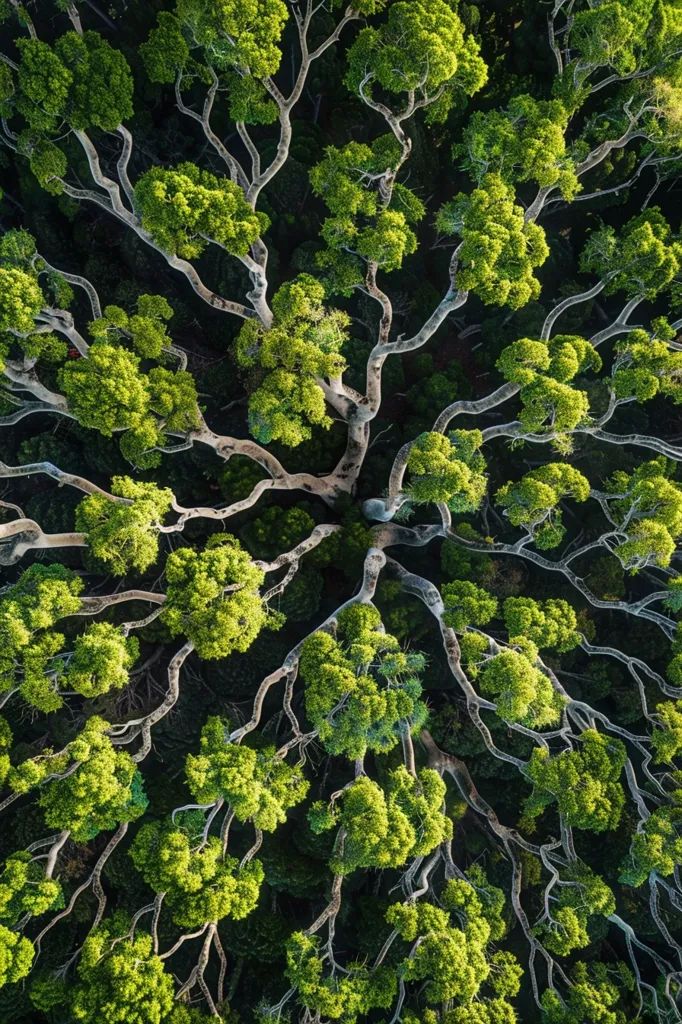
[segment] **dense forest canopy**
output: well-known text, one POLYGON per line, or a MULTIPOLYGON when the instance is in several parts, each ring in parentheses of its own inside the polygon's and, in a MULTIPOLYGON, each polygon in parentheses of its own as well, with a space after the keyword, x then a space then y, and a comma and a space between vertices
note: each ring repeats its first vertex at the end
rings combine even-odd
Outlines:
POLYGON ((0 811, 0 1021, 4 1024, 328 1024, 674 1024, 682 1021, 682 583, 678 547, 682 532, 682 234, 682 3, 678 0, 42 0, 0 0, 0 811))

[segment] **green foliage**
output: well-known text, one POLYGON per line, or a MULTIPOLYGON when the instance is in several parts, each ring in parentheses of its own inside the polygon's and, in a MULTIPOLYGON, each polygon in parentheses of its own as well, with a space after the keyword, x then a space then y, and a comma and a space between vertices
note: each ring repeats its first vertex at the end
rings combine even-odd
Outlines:
POLYGON ((496 492, 495 502, 504 509, 504 514, 513 526, 521 526, 532 534, 536 547, 541 550, 551 549, 559 545, 565 533, 561 509, 557 506, 567 497, 579 502, 585 502, 590 495, 590 483, 582 474, 568 463, 548 463, 526 473, 519 481, 507 483, 496 492))
POLYGON ((140 52, 147 74, 154 83, 172 84, 175 80, 177 72, 185 66, 190 54, 190 49, 182 31, 181 23, 173 14, 164 11, 158 14, 156 28, 151 31, 147 40, 140 47, 140 52))
MULTIPOLYGON (((514 995, 518 992, 521 969, 511 954, 489 958, 488 947, 490 942, 503 936, 505 927, 499 913, 505 903, 502 891, 489 885, 481 869, 472 869, 468 879, 449 880, 446 884, 441 897, 442 908, 421 900, 414 903, 392 904, 386 914, 386 919, 395 928, 402 939, 413 945, 409 954, 401 963, 399 970, 405 981, 422 983, 425 1002, 432 1005, 451 1000, 468 1005, 476 999, 482 986, 488 981, 495 987, 501 982, 502 995, 514 995), (495 970, 503 977, 493 978, 495 970)), ((453 1020, 466 1022, 477 1019, 461 1014, 453 1020)))
POLYGON ((241 866, 236 858, 223 855, 221 839, 209 835, 205 841, 171 822, 156 821, 143 826, 138 833, 131 849, 131 856, 136 867, 150 886, 157 892, 164 892, 176 923, 190 929, 230 916, 236 919, 246 917, 256 906, 263 877, 263 869, 259 860, 252 860, 241 866))
POLYGON ((288 447, 296 447, 313 436, 311 427, 318 426, 328 429, 332 422, 327 413, 323 391, 312 378, 282 369, 277 369, 268 374, 263 383, 249 399, 249 429, 253 436, 262 443, 269 443, 275 440, 288 447))
POLYGON ((246 524, 240 535, 243 541, 256 557, 270 560, 274 560, 281 553, 292 549, 311 533, 316 523, 309 512, 297 505, 286 510, 276 507, 268 508, 256 519, 246 524))
MULTIPOLYGON (((517 1024, 518 1019, 514 1008, 503 999, 494 998, 479 1000, 456 1008, 447 1012, 443 1017, 444 1024, 517 1024)), ((436 1024, 428 1019, 425 1013, 424 1018, 424 1024, 436 1024)), ((408 1024, 408 1018, 404 1017, 406 1024, 408 1024)))
POLYGON ((200 0, 176 0, 176 14, 179 21, 203 50, 206 60, 218 70, 234 68, 241 74, 262 78, 273 75, 278 69, 281 58, 279 43, 288 15, 287 8, 283 0, 219 0, 208 5, 200 0))
POLYGON ((497 614, 498 601, 482 588, 468 581, 457 580, 450 583, 444 584, 441 590, 445 611, 443 618, 444 623, 458 632, 462 632, 470 626, 485 626, 497 614))
POLYGON ((324 394, 316 379, 340 377, 346 365, 341 353, 350 320, 347 314, 335 309, 326 310, 323 304, 324 287, 309 275, 303 274, 282 286, 273 298, 274 325, 267 330, 255 319, 245 321, 237 338, 236 355, 238 363, 247 369, 256 366, 266 371, 261 383, 251 397, 249 408, 249 423, 252 434, 263 443, 278 441, 292 447, 311 437, 310 424, 329 427, 332 421, 325 411, 324 394))
POLYGON ((313 190, 325 203, 331 214, 323 223, 321 235, 329 248, 317 254, 317 263, 325 272, 325 285, 329 291, 348 295, 364 278, 364 262, 374 263, 378 269, 387 272, 399 270, 405 257, 417 251, 417 239, 412 227, 425 215, 424 205, 414 193, 402 184, 395 181, 402 159, 401 148, 393 137, 384 135, 377 138, 370 144, 351 142, 342 148, 327 147, 323 160, 311 169, 310 178, 313 190))
POLYGON ((31 968, 35 953, 33 945, 30 940, 14 931, 0 924, 0 988, 9 983, 15 983, 27 976, 31 968))
POLYGON ((12 746, 12 731, 10 726, 6 719, 0 717, 0 784, 4 785, 6 779, 10 770, 10 759, 9 752, 12 746))
POLYGON ((421 728, 426 718, 426 709, 421 699, 422 688, 417 674, 424 669, 424 657, 416 653, 403 652, 397 639, 383 630, 379 613, 372 606, 355 604, 342 611, 338 617, 336 636, 319 631, 306 638, 301 651, 300 673, 305 686, 306 714, 330 754, 341 754, 353 759, 363 757, 367 750, 377 753, 386 752, 394 747, 403 733, 421 728))
POLYGON ((568 455, 572 443, 566 434, 588 419, 589 405, 587 393, 568 386, 569 381, 588 370, 598 371, 601 367, 601 358, 592 344, 583 337, 559 334, 548 341, 535 341, 528 338, 521 338, 504 348, 496 365, 506 379, 522 386, 520 393, 522 405, 519 420, 527 433, 549 433, 553 435, 552 443, 557 451, 568 455))
POLYGON ((671 875, 682 859, 682 835, 680 828, 682 821, 682 792, 678 789, 673 795, 674 805, 656 808, 646 820, 640 823, 632 839, 629 853, 621 865, 620 880, 626 884, 635 887, 641 886, 653 871, 663 877, 671 875))
POLYGON ((148 398, 143 377, 139 370, 139 359, 127 350, 100 343, 90 347, 87 359, 81 359, 66 365, 61 372, 61 384, 78 420, 84 425, 97 429, 106 436, 111 436, 114 431, 132 428, 142 422, 148 408, 148 398))
POLYGON ((504 621, 512 644, 524 638, 540 648, 554 648, 560 653, 571 650, 580 643, 580 635, 577 629, 577 621, 574 609, 564 599, 548 599, 541 603, 531 598, 519 597, 510 597, 505 600, 503 608, 504 621))
POLYGON ((239 821, 252 820, 256 828, 271 832, 286 820, 287 811, 305 798, 309 787, 300 765, 291 766, 270 747, 257 750, 229 742, 229 723, 218 717, 210 717, 202 730, 199 755, 188 755, 185 769, 189 787, 193 797, 198 803, 209 804, 221 799, 228 803, 239 821))
POLYGON ((166 973, 163 962, 153 953, 151 936, 137 930, 133 939, 122 935, 126 929, 118 928, 112 922, 106 922, 87 937, 83 945, 77 968, 79 982, 73 992, 70 1008, 71 1019, 78 1024, 99 1024, 104 1019, 113 1024, 160 1024, 167 1020, 173 1006, 173 981, 171 975, 166 973))
POLYGON ((589 94, 585 86, 591 76, 604 77, 609 71, 617 76, 628 75, 640 67, 667 57, 677 50, 682 29, 678 5, 668 0, 652 3, 639 0, 612 0, 594 7, 590 5, 577 12, 575 17, 570 19, 568 41, 571 59, 557 83, 558 89, 579 102, 589 94))
POLYGON ((556 692, 549 677, 534 665, 530 657, 520 651, 507 649, 485 661, 478 678, 481 693, 496 700, 498 714, 504 721, 517 722, 536 729, 558 723, 564 700, 556 692))
POLYGON ((460 89, 465 95, 472 95, 484 85, 487 77, 486 67, 479 55, 478 45, 472 37, 466 35, 461 19, 444 0, 414 0, 390 4, 387 21, 378 28, 365 28, 357 36, 349 51, 346 83, 351 90, 373 97, 377 86, 391 95, 416 90, 429 108, 429 120, 444 121, 460 89))
POLYGON ((143 572, 156 562, 158 555, 159 537, 156 526, 161 524, 173 501, 171 490, 149 483, 137 482, 128 477, 113 477, 111 485, 113 495, 126 500, 122 502, 113 501, 100 493, 91 494, 81 501, 76 510, 76 529, 86 534, 89 550, 96 559, 117 575, 124 575, 133 568, 143 572))
POLYGON ((343 790, 339 798, 341 809, 335 805, 329 809, 314 803, 309 818, 311 826, 316 833, 340 825, 330 865, 335 874, 348 874, 359 868, 378 868, 399 867, 413 857, 425 856, 452 835, 452 822, 441 810, 446 786, 436 772, 430 769, 421 769, 415 778, 401 765, 389 773, 385 790, 366 776, 361 776, 343 790))
POLYGON ((682 375, 682 352, 670 349, 666 340, 652 337, 645 330, 634 330, 616 344, 618 354, 613 370, 613 390, 618 399, 627 399, 633 396, 640 402, 648 401, 659 394, 678 404, 682 403, 682 386, 680 382, 682 375))
POLYGON ((26 701, 45 712, 55 711, 63 703, 57 691, 64 664, 57 657, 65 643, 65 636, 53 628, 60 619, 76 613, 80 608, 81 602, 79 596, 83 588, 83 582, 75 573, 58 564, 47 566, 36 563, 22 574, 18 582, 7 589, 0 597, 0 690, 10 690, 17 686, 26 701))
POLYGON ((172 342, 166 331, 166 324, 174 314, 172 308, 163 296, 143 294, 138 297, 136 313, 129 315, 122 307, 112 305, 105 307, 102 317, 90 324, 90 332, 93 338, 105 340, 113 343, 120 338, 129 338, 133 347, 142 357, 156 359, 172 342))
POLYGON ((600 356, 590 341, 576 335, 557 335, 546 341, 533 340, 528 338, 519 339, 504 348, 496 364, 497 367, 506 379, 524 386, 530 385, 537 380, 540 373, 560 383, 567 383, 588 369, 598 371, 602 365, 600 356))
POLYGON ((265 576, 252 562, 237 540, 229 535, 214 535, 201 553, 189 548, 179 548, 170 554, 166 562, 167 597, 161 617, 173 635, 184 634, 192 643, 203 659, 224 658, 234 651, 245 652, 266 623, 266 614, 258 590, 265 576))
POLYGON ((671 229, 660 209, 654 207, 633 218, 618 233, 611 227, 605 226, 590 235, 581 256, 580 265, 582 271, 595 274, 607 281, 605 293, 610 295, 623 290, 629 298, 641 297, 652 299, 670 286, 679 273, 682 260, 682 242, 674 240, 671 229))
POLYGON ((587 394, 551 378, 537 374, 532 381, 522 389, 521 394, 523 405, 519 419, 525 431, 531 434, 541 434, 545 433, 553 435, 553 447, 562 454, 571 454, 572 444, 567 434, 587 420, 589 409, 589 402, 587 394))
POLYGON ((0 0, 7 45, 0 67, 2 220, 32 227, 0 233, 1 502, 0 563, 0 780, 6 820, 0 878, 0 1021, 88 1024, 322 1023, 474 1024, 623 1024, 669 1017, 681 987, 664 948, 679 937, 673 889, 682 857, 682 622, 682 585, 675 550, 682 536, 682 488, 675 464, 653 456, 676 445, 674 414, 682 402, 682 246, 673 202, 682 164, 682 0, 305 0, 156 0, 152 3, 0 0), (319 524, 334 531, 298 563, 264 572, 319 524), (521 959, 534 948, 558 962, 522 983, 521 959), (616 959, 622 938, 642 963, 637 983, 616 959))
POLYGON ((573 163, 566 150, 565 133, 568 123, 569 113, 559 100, 539 101, 526 94, 518 94, 511 99, 506 109, 474 113, 464 134, 464 140, 453 147, 454 156, 462 158, 462 165, 479 185, 487 173, 496 173, 509 184, 531 181, 544 188, 552 186, 558 188, 564 200, 571 200, 580 189, 573 163))
POLYGON ((325 964, 319 953, 319 938, 295 931, 286 943, 286 975, 290 983, 297 988, 298 998, 310 1013, 321 1015, 330 1020, 342 1020, 344 1024, 354 1024, 375 1009, 389 1009, 393 1003, 397 986, 397 979, 393 969, 386 967, 371 970, 362 962, 350 962, 342 974, 325 975, 325 964))
POLYGON ((75 32, 69 32, 56 41, 55 51, 65 67, 72 71, 73 77, 65 118, 73 128, 87 131, 94 127, 107 131, 114 131, 120 123, 130 118, 133 113, 133 84, 131 72, 123 55, 96 32, 86 31, 81 35, 75 32))
POLYGON ((20 851, 10 855, 6 860, 0 878, 0 920, 14 926, 23 915, 38 916, 49 910, 63 905, 62 887, 58 881, 51 878, 46 878, 40 864, 31 858, 31 854, 25 851, 20 851))
POLYGON ((248 204, 240 187, 227 178, 221 178, 186 161, 173 168, 153 167, 141 176, 135 187, 135 202, 143 226, 163 250, 187 259, 201 255, 208 242, 213 242, 234 255, 243 256, 267 226, 267 218, 254 212, 248 204))
POLYGON ((131 352, 104 341, 99 341, 90 347, 87 357, 68 362, 59 372, 59 380, 70 407, 80 424, 98 431, 107 437, 122 431, 126 432, 121 441, 121 451, 127 459, 143 469, 158 465, 162 459, 158 449, 166 443, 166 432, 185 434, 199 423, 196 388, 193 376, 185 371, 171 372, 162 367, 154 367, 146 374, 140 371, 140 358, 131 352))
POLYGON ((109 623, 103 622, 91 624, 76 638, 73 651, 64 674, 64 686, 75 691, 88 699, 107 693, 111 690, 119 690, 126 686, 129 680, 129 671, 139 653, 139 643, 135 637, 125 637, 119 629, 109 623))
POLYGON ((551 757, 545 749, 534 748, 527 770, 528 776, 534 784, 534 791, 526 803, 525 817, 531 819, 556 800, 559 812, 569 826, 596 832, 610 831, 618 827, 625 799, 619 779, 627 757, 625 747, 620 740, 606 738, 591 728, 581 734, 580 740, 581 746, 576 750, 567 750, 551 757))
POLYGON ((676 539, 682 535, 682 488, 668 477, 674 470, 662 456, 642 464, 629 474, 621 470, 613 474, 607 483, 609 504, 622 525, 620 534, 627 537, 613 551, 625 569, 633 575, 649 565, 668 567, 676 548, 676 539))
POLYGON ((506 305, 515 311, 540 295, 540 284, 533 272, 544 263, 550 253, 543 230, 536 224, 525 221, 523 209, 515 203, 514 189, 497 173, 488 173, 470 194, 460 193, 450 202, 444 205, 438 213, 437 225, 442 234, 459 236, 462 240, 458 250, 456 281, 459 290, 474 292, 485 304, 506 305))
POLYGON ((39 132, 56 133, 64 121, 74 129, 86 131, 94 127, 113 132, 120 123, 130 118, 133 112, 132 102, 133 86, 131 73, 124 56, 96 32, 86 31, 81 35, 71 30, 57 39, 53 47, 37 39, 19 39, 17 44, 21 57, 17 74, 16 108, 31 129, 39 132))
POLYGON ((407 464, 411 479, 407 492, 411 500, 417 503, 445 502, 451 510, 460 513, 474 511, 480 506, 486 491, 485 462, 479 450, 483 442, 481 431, 455 430, 447 436, 434 432, 422 433, 410 448, 407 464))
POLYGON ((548 950, 561 956, 566 956, 575 950, 585 948, 590 942, 589 925, 591 916, 607 916, 614 913, 616 906, 614 895, 604 881, 582 862, 578 862, 562 875, 551 904, 551 917, 536 928, 536 933, 548 950))
POLYGON ((572 971, 572 983, 566 994, 565 1001, 554 989, 548 989, 542 996, 543 1024, 626 1024, 627 1019, 624 1013, 617 1008, 622 992, 632 988, 633 978, 623 964, 611 972, 607 964, 577 962, 572 971))
POLYGON ((48 826, 61 830, 68 829, 76 842, 86 842, 103 830, 111 830, 121 823, 134 820, 143 814, 147 804, 140 774, 129 754, 114 747, 107 735, 108 723, 93 715, 85 724, 80 734, 67 747, 66 771, 59 771, 58 765, 51 766, 57 777, 44 780, 39 799, 48 826))
POLYGON ((0 265, 0 367, 2 363, 2 356, 6 354, 13 338, 3 338, 3 334, 16 335, 28 335, 34 330, 34 319, 45 305, 45 299, 34 277, 16 267, 0 265))
POLYGON ((204 81, 210 81, 212 75, 218 76, 228 93, 229 111, 233 121, 265 125, 276 119, 277 109, 260 80, 276 73, 281 59, 280 39, 289 13, 281 0, 250 0, 246 3, 225 0, 209 6, 199 0, 177 0, 175 14, 159 12, 156 26, 140 49, 147 73, 153 82, 173 84, 178 74, 185 71, 191 76, 196 75, 204 81), (206 68, 198 61, 206 61, 206 68))
POLYGON ((655 752, 655 760, 659 763, 674 765, 676 759, 682 752, 682 701, 667 701, 656 706, 657 723, 658 727, 653 730, 651 738, 652 746, 655 752))
POLYGON ((64 115, 73 82, 73 75, 49 45, 36 39, 19 39, 17 43, 20 59, 17 75, 16 109, 23 116, 30 127, 37 131, 48 132, 57 130, 64 115))

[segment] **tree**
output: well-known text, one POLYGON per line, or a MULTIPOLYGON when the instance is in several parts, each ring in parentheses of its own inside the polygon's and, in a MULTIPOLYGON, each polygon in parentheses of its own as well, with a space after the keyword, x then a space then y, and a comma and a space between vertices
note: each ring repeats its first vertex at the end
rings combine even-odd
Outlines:
POLYGON ((143 814, 148 802, 144 790, 141 776, 129 754, 114 748, 107 734, 108 723, 94 715, 86 723, 82 731, 66 748, 68 770, 60 772, 56 765, 56 777, 44 779, 39 798, 47 826, 68 830, 77 842, 83 842, 95 837, 100 831, 113 829, 120 823, 135 820, 143 814))
POLYGON ((444 501, 453 511, 462 512, 473 511, 479 507, 486 489, 485 462, 479 451, 483 439, 479 431, 454 431, 448 436, 432 432, 422 434, 411 447, 408 458, 407 467, 412 477, 408 491, 411 500, 417 503, 444 501))
POLYGON ((621 992, 632 988, 633 981, 632 976, 624 965, 617 964, 616 969, 610 972, 607 964, 577 962, 572 972, 573 981, 564 1001, 556 991, 549 989, 542 995, 543 1022, 551 1024, 626 1024, 627 1016, 618 1008, 621 992))
MULTIPOLYGON (((504 935, 505 927, 498 910, 505 900, 501 891, 489 885, 483 874, 474 869, 470 879, 447 881, 441 897, 443 909, 425 901, 409 904, 392 904, 385 915, 403 940, 413 944, 409 954, 401 963, 400 972, 407 982, 424 983, 424 999, 431 1005, 453 1000, 466 1005, 474 1001, 484 983, 489 979, 493 965, 488 959, 487 948, 491 939, 504 935)), ((520 971, 514 957, 503 962, 507 994, 516 995, 520 971)))
POLYGON ((397 979, 392 969, 386 967, 371 971, 361 962, 350 963, 342 976, 324 975, 325 965, 319 953, 319 939, 295 931, 286 942, 286 975, 291 984, 296 987, 299 999, 309 1012, 318 1013, 331 1020, 341 1019, 349 1024, 353 1024, 374 1009, 389 1009, 393 1002, 397 985, 397 979))
POLYGON ((445 1024, 517 1024, 517 1018, 515 1010, 505 999, 483 999, 448 1011, 444 1017, 445 1024))
POLYGON ((47 566, 34 564, 22 574, 17 583, 9 587, 0 597, 0 635, 2 642, 0 653, 0 689, 11 690, 17 687, 26 701, 46 712, 56 710, 63 702, 57 690, 64 666, 57 658, 65 643, 65 636, 53 628, 60 619, 76 613, 82 604, 79 595, 83 589, 83 581, 74 572, 59 564, 47 566))
POLYGON ((674 52, 680 32, 678 13, 672 3, 641 4, 616 0, 598 8, 588 7, 580 11, 570 22, 567 42, 570 58, 558 83, 560 89, 572 97, 577 106, 589 96, 589 79, 593 77, 606 81, 630 74, 640 65, 666 58, 674 52))
POLYGON ((481 587, 468 581, 457 580, 443 585, 442 593, 445 610, 443 618, 443 623, 461 633, 470 626, 485 626, 497 615, 498 601, 481 587))
POLYGON ((33 331, 35 318, 42 308, 45 301, 39 286, 33 277, 21 270, 11 267, 0 266, 0 331, 15 334, 28 334, 33 331))
POLYGON ((563 705, 562 697, 554 690, 551 680, 540 669, 536 668, 530 657, 520 651, 510 648, 485 661, 481 669, 478 679, 481 692, 495 699, 498 715, 506 721, 519 722, 533 728, 557 724, 563 705))
POLYGON ((169 822, 154 822, 141 827, 130 850, 133 862, 148 884, 158 893, 163 892, 177 924, 190 929, 230 916, 236 919, 246 917, 255 907, 264 875, 261 863, 253 859, 241 866, 236 858, 223 855, 221 840, 211 835, 204 841, 194 834, 169 822))
POLYGON ((675 541, 682 533, 682 489, 668 477, 674 470, 662 456, 649 462, 641 464, 630 474, 618 470, 607 482, 607 501, 617 517, 625 538, 614 550, 625 570, 635 574, 648 565, 668 566, 675 550, 675 541))
POLYGON ((76 130, 86 131, 95 127, 111 132, 132 116, 133 80, 125 57, 96 32, 88 31, 83 33, 68 32, 57 39, 53 47, 37 39, 19 39, 16 44, 22 56, 17 71, 16 109, 33 131, 56 134, 63 121, 76 130))
POLYGON ((2 853, 0 892, 0 1020, 136 1024, 207 1024, 211 1020, 416 1024, 669 1024, 679 1001, 682 682, 680 445, 682 245, 675 202, 682 166, 682 8, 680 0, 211 0, 0 2, 0 376, 0 783, 2 853))
POLYGON ((552 378, 536 375, 532 382, 522 389, 521 396, 523 406, 519 416, 520 423, 526 432, 532 434, 548 433, 553 435, 553 446, 557 451, 567 454, 571 452, 571 442, 568 434, 587 420, 589 409, 589 402, 587 393, 571 387, 552 378))
POLYGON ((400 94, 412 90, 416 92, 422 105, 430 107, 428 115, 432 121, 444 121, 459 89, 470 96, 481 88, 487 78, 485 65, 479 55, 478 45, 471 36, 466 36, 461 19, 443 0, 433 0, 428 4, 418 0, 412 3, 400 2, 389 7, 387 22, 379 29, 367 28, 361 31, 349 52, 346 82, 349 88, 373 99, 376 86, 390 94, 400 94))
POLYGON ((462 240, 458 250, 456 284, 461 291, 473 291, 485 304, 507 305, 516 310, 540 295, 540 284, 533 272, 544 263, 549 253, 542 227, 524 220, 523 209, 515 203, 514 190, 497 174, 488 172, 471 194, 460 193, 438 212, 437 227, 444 235, 458 235, 462 240))
POLYGON ((640 402, 649 401, 659 393, 677 404, 682 403, 682 389, 680 385, 680 376, 682 372, 682 353, 669 347, 673 332, 668 325, 658 322, 654 336, 643 330, 634 330, 617 343, 618 356, 613 369, 613 390, 618 399, 627 400, 633 397, 640 402))
POLYGON ((326 310, 323 304, 324 287, 310 275, 305 274, 281 287, 273 299, 273 326, 266 330, 257 320, 247 320, 241 329, 237 340, 236 353, 240 365, 246 368, 259 367, 266 372, 251 398, 249 408, 250 429, 255 438, 264 443, 278 440, 291 447, 312 436, 310 425, 331 426, 332 420, 326 413, 324 393, 318 382, 320 378, 340 378, 346 364, 340 352, 347 337, 348 315, 339 310, 326 310))
POLYGON ((559 335, 545 341, 522 338, 505 347, 496 363, 497 367, 506 379, 527 387, 537 381, 542 374, 560 383, 570 382, 579 374, 588 369, 598 371, 602 365, 601 358, 591 342, 577 335, 559 335))
POLYGON ((626 884, 635 887, 641 886, 653 872, 663 877, 671 875, 680 861, 682 854, 682 837, 680 833, 680 822, 682 822, 682 802, 679 789, 673 795, 674 805, 657 808, 645 821, 640 823, 637 831, 633 834, 629 854, 625 857, 621 866, 620 880, 626 884))
POLYGON ((504 509, 504 514, 513 526, 522 526, 532 534, 535 545, 540 550, 550 549, 559 545, 566 532, 562 520, 562 513, 558 503, 568 497, 579 502, 585 502, 590 494, 590 483, 578 470, 566 463, 548 463, 528 472, 517 482, 509 482, 497 491, 494 501, 504 509))
POLYGON ((348 874, 362 867, 398 867, 411 857, 428 855, 434 848, 452 836, 452 823, 442 812, 441 807, 445 792, 445 785, 437 774, 429 769, 421 769, 414 778, 401 766, 389 773, 385 790, 366 776, 356 779, 340 796, 341 809, 317 803, 313 805, 308 815, 313 832, 323 832, 339 824, 342 829, 338 834, 330 866, 336 874, 348 874))
POLYGON ((657 727, 652 733, 651 741, 656 755, 656 761, 672 765, 682 749, 682 701, 668 701, 656 705, 657 727))
POLYGON ((384 631, 378 611, 370 606, 356 604, 342 611, 338 618, 336 637, 320 631, 307 638, 303 645, 300 664, 301 676, 305 684, 306 714, 326 748, 332 754, 342 754, 350 758, 362 758, 368 750, 382 754, 393 748, 403 734, 418 729, 426 719, 426 707, 420 698, 422 689, 418 674, 424 667, 424 657, 415 652, 403 652, 397 639, 384 631))
POLYGON ((154 167, 141 176, 135 186, 135 201, 143 226, 163 250, 187 259, 201 255, 208 242, 213 242, 234 256, 244 256, 268 224, 266 215, 254 213, 246 201, 242 191, 235 183, 226 178, 221 178, 190 163, 182 163, 173 168, 154 167))
POLYGON ((140 371, 140 358, 128 350, 99 340, 89 348, 87 357, 66 363, 59 372, 59 382, 78 422, 99 432, 106 437, 125 430, 121 443, 121 451, 128 460, 144 468, 156 467, 161 461, 159 450, 166 442, 166 432, 184 435, 199 424, 196 387, 193 377, 185 371, 172 372, 162 367, 153 367, 147 375, 140 371))
POLYGON ((309 785, 300 765, 289 766, 283 758, 278 756, 273 747, 256 750, 246 746, 229 743, 229 724, 221 718, 210 717, 202 730, 199 755, 188 755, 185 769, 189 787, 195 800, 204 805, 223 799, 228 803, 239 821, 252 820, 256 828, 271 832, 286 820, 287 811, 305 798, 309 785))
POLYGON ((511 597, 505 600, 503 607, 503 616, 511 644, 524 638, 540 648, 554 648, 561 653, 573 649, 580 641, 580 635, 577 630, 577 621, 574 609, 563 599, 548 599, 541 603, 531 598, 511 597))
POLYGON ((595 730, 589 729, 582 733, 580 739, 581 747, 576 750, 567 750, 551 757, 545 749, 535 748, 526 771, 535 788, 526 805, 525 816, 532 819, 553 802, 557 803, 559 812, 569 826, 599 833, 615 829, 619 824, 625 800, 624 793, 619 780, 626 758, 625 747, 620 740, 606 738, 595 730))
POLYGON ((121 631, 109 623, 103 622, 92 624, 76 638, 73 651, 64 675, 64 685, 89 699, 111 691, 121 689, 127 685, 129 680, 129 671, 139 654, 139 644, 135 637, 125 637, 121 631))
POLYGON ((133 569, 143 572, 157 561, 160 536, 155 528, 162 523, 174 500, 172 492, 166 488, 159 488, 154 484, 137 482, 128 477, 114 477, 111 482, 112 494, 126 500, 122 502, 113 501, 103 494, 93 493, 81 501, 76 510, 76 528, 86 534, 89 549, 94 557, 111 571, 123 575, 133 569))
POLYGON ((245 6, 232 0, 226 0, 215 7, 208 9, 198 0, 176 0, 176 14, 182 26, 187 29, 202 48, 209 62, 215 62, 219 68, 233 67, 241 73, 261 78, 273 75, 279 66, 281 55, 278 45, 288 15, 286 5, 280 0, 252 0, 245 6))
POLYGON ((536 932, 547 949, 561 956, 566 956, 575 950, 586 947, 590 942, 589 924, 592 917, 599 915, 606 917, 615 912, 616 906, 614 895, 602 879, 583 863, 578 863, 569 869, 559 883, 560 888, 553 904, 549 920, 543 920, 536 932))
POLYGON ((34 948, 29 939, 0 924, 0 988, 9 983, 16 983, 29 974, 34 958, 34 948))
POLYGON ((574 378, 588 369, 598 371, 602 365, 600 356, 590 341, 575 335, 557 335, 546 342, 523 338, 513 342, 503 350, 496 365, 507 380, 521 385, 520 394, 522 405, 519 420, 525 431, 532 434, 548 433, 556 450, 567 454, 572 444, 568 434, 587 419, 589 406, 587 393, 568 385, 574 378))
POLYGON ((166 563, 167 595, 162 616, 172 635, 185 634, 202 658, 222 658, 234 651, 246 651, 265 624, 267 616, 258 589, 264 578, 263 572, 254 565, 237 540, 229 535, 215 535, 201 553, 186 547, 170 553, 166 563))
POLYGON ((671 229, 659 208, 651 208, 627 222, 619 234, 611 226, 605 226, 591 234, 581 256, 581 270, 593 273, 606 280, 605 292, 609 295, 623 290, 629 298, 640 297, 652 299, 669 287, 678 275, 682 258, 682 243, 673 239, 671 229))
POLYGON ((461 165, 479 185, 487 173, 495 173, 510 184, 531 181, 544 188, 556 186, 566 200, 572 199, 580 188, 573 161, 567 152, 565 134, 568 124, 569 112, 559 100, 539 101, 526 93, 513 96, 505 110, 478 111, 473 114, 465 131, 463 141, 453 146, 453 155, 461 160, 461 165))
POLYGON ((72 1019, 80 1024, 94 1024, 105 1016, 114 1024, 162 1024, 171 1012, 173 1004, 173 980, 165 970, 163 962, 152 951, 152 937, 137 930, 134 938, 126 937, 117 922, 110 920, 90 934, 84 942, 77 969, 79 981, 73 992, 70 1008, 72 1019))
POLYGON ((110 305, 105 307, 102 317, 91 323, 89 329, 93 338, 114 341, 123 338, 129 339, 137 353, 145 358, 157 359, 163 351, 169 349, 172 342, 167 332, 166 323, 173 317, 173 309, 163 296, 143 294, 138 297, 135 313, 129 314, 119 306, 110 305))
POLYGON ((38 916, 53 908, 63 905, 62 886, 57 880, 46 877, 39 863, 33 860, 27 851, 19 851, 7 857, 0 878, 0 920, 12 926, 25 915, 38 916))
POLYGON ((363 280, 367 262, 384 272, 396 271, 401 267, 405 258, 416 251, 417 239, 414 228, 425 215, 425 207, 417 195, 403 183, 396 180, 404 157, 401 145, 393 135, 381 135, 370 144, 352 142, 341 148, 327 147, 324 159, 311 169, 310 179, 313 190, 324 202, 331 214, 323 223, 321 234, 328 248, 316 253, 316 262, 324 273, 325 286, 329 291, 349 295, 363 280))

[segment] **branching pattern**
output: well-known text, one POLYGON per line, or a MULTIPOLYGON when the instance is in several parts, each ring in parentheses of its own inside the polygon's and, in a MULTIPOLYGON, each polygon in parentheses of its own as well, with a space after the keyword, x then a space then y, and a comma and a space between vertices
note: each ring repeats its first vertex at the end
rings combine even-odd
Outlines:
POLYGON ((682 369, 682 246, 676 188, 682 164, 682 17, 676 0, 554 0, 550 4, 392 0, 180 0, 162 5, 1 0, 0 114, 6 188, 0 207, 0 566, 0 808, 5 818, 0 869, 0 1019, 168 1024, 223 1020, 414 1024, 609 1024, 682 1022, 682 578, 679 574, 682 369), (527 56, 520 75, 508 39, 527 56))

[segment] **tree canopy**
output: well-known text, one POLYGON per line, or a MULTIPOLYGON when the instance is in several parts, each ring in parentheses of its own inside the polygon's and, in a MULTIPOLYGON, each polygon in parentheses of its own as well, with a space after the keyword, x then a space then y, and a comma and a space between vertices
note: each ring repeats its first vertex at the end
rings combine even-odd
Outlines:
POLYGON ((682 896, 682 437, 678 420, 682 399, 682 0, 260 0, 0 0, 0 1023, 24 1024, 681 1024, 682 896))

